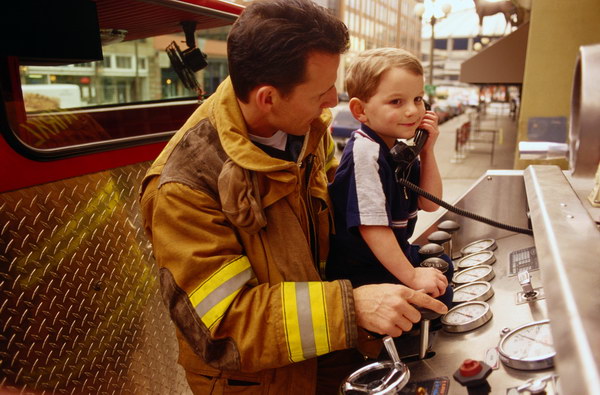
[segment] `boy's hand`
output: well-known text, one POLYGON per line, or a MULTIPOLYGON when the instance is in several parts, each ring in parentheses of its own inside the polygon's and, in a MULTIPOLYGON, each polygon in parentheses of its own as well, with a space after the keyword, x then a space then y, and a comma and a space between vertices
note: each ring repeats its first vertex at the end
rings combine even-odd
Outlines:
POLYGON ((447 279, 439 270, 432 268, 415 268, 413 278, 405 282, 410 288, 420 290, 421 289, 434 298, 444 294, 448 285, 447 279))
POLYGON ((418 128, 425 129, 428 133, 428 137, 427 141, 424 146, 423 150, 425 151, 432 150, 439 135, 438 122, 438 117, 436 113, 432 111, 426 111, 426 112, 418 128))

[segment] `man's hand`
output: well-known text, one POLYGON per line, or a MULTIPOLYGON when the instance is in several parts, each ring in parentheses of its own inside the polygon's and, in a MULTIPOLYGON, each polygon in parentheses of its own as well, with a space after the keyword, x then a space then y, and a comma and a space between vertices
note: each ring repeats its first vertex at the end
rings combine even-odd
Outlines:
POLYGON ((435 298, 445 294, 448 284, 447 278, 442 273, 442 272, 434 268, 415 268, 413 272, 412 278, 404 282, 408 286, 413 289, 424 290, 429 295, 435 298))
POLYGON ((413 324, 420 321, 421 315, 413 305, 426 308, 441 314, 447 313, 447 307, 441 302, 420 291, 415 291, 403 285, 391 284, 370 284, 353 289, 356 316, 358 326, 373 332, 394 337, 400 336, 403 332, 411 330, 413 324))

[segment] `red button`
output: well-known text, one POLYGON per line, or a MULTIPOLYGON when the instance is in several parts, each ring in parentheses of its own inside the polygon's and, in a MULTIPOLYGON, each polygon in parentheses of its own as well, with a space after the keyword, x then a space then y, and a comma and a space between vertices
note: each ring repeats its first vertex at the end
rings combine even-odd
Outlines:
POLYGON ((465 377, 469 377, 477 375, 482 369, 482 367, 479 361, 469 359, 465 359, 467 360, 464 360, 460 368, 460 374, 465 377))

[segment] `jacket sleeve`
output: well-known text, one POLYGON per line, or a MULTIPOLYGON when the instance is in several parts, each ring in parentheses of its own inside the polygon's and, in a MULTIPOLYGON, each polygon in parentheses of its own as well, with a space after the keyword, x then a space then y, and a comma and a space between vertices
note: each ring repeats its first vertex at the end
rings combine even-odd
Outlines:
POLYGON ((153 244, 155 257, 160 269, 161 292, 175 324, 197 355, 214 368, 250 372, 287 365, 330 352, 354 346, 356 341, 356 327, 351 285, 346 281, 324 282, 284 282, 274 285, 258 284, 251 262, 246 257, 235 233, 221 210, 220 205, 207 194, 179 183, 167 183, 157 189, 157 177, 146 186, 141 199, 145 229, 153 244))

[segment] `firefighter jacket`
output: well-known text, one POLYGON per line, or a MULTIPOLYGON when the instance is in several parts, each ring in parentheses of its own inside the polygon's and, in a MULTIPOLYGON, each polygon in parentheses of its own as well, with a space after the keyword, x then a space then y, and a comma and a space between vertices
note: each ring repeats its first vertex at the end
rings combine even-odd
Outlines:
POLYGON ((243 382, 256 383, 256 393, 315 393, 317 356, 356 346, 357 334, 351 285, 347 280, 327 282, 321 280, 318 267, 327 259, 328 238, 332 222, 326 172, 333 161, 334 144, 326 128, 331 114, 327 111, 311 125, 297 163, 271 158, 248 139, 247 130, 230 81, 226 79, 210 98, 199 107, 171 140, 149 170, 143 182, 141 196, 145 230, 152 242, 159 273, 162 295, 177 329, 180 347, 179 363, 183 365, 195 393, 221 392, 214 380, 227 378, 226 383, 243 382))

